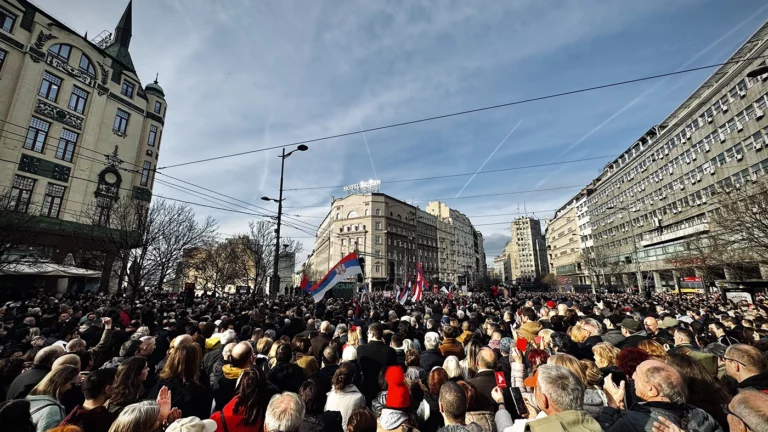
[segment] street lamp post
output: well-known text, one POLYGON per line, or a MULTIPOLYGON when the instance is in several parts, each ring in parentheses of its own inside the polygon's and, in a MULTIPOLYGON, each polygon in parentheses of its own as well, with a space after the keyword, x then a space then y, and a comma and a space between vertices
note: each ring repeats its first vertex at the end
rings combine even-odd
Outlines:
POLYGON ((296 151, 304 151, 308 150, 307 145, 300 145, 293 151, 286 153, 285 148, 282 149, 282 154, 277 157, 281 157, 281 170, 279 192, 279 198, 275 199, 264 196, 261 199, 265 201, 272 201, 278 203, 278 208, 275 234, 276 232, 275 247, 275 251, 273 267, 272 289, 275 293, 279 292, 280 283, 279 276, 280 237, 282 210, 284 177, 285 159, 287 158, 296 151))

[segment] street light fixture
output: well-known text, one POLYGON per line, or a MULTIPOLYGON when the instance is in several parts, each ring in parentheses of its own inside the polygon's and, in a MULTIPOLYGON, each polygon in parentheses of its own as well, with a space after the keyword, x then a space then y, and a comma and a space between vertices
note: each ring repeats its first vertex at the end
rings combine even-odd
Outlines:
POLYGON ((285 148, 282 149, 282 154, 278 155, 281 159, 281 171, 279 191, 279 198, 275 199, 264 196, 261 199, 265 201, 272 201, 278 203, 277 222, 276 229, 275 250, 273 268, 272 289, 275 293, 279 292, 280 281, 279 280, 279 267, 280 245, 280 235, 282 211, 282 204, 284 200, 283 195, 285 160, 287 158, 296 151, 305 151, 309 149, 308 146, 301 144, 296 147, 296 149, 286 153, 285 148))

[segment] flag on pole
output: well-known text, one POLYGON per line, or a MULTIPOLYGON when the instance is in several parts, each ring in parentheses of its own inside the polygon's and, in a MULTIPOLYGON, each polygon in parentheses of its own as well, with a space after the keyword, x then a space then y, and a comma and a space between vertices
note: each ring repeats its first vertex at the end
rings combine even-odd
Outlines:
POLYGON ((422 267, 421 262, 417 263, 416 282, 414 288, 414 292, 413 301, 420 301, 422 297, 422 293, 425 283, 423 276, 422 267))
POLYGON ((398 297, 398 302, 402 305, 406 302, 408 297, 408 293, 410 292, 410 281, 409 281, 406 286, 403 287, 398 297))
POLYGON ((307 291, 311 286, 311 284, 307 277, 305 273, 302 273, 302 279, 300 283, 300 287, 303 291, 307 291))
POLYGON ((343 258, 328 272, 324 278, 315 285, 307 290, 317 304, 322 299, 327 291, 340 282, 348 278, 362 273, 362 271, 356 253, 353 252, 343 258))

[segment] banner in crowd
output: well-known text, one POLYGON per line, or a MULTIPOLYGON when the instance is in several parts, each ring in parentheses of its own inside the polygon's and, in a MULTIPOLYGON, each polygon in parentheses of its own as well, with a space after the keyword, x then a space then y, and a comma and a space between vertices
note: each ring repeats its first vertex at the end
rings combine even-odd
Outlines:
POLYGON ((327 291, 340 282, 346 279, 363 273, 356 254, 353 252, 343 258, 328 272, 324 278, 315 285, 306 291, 311 295, 316 303, 322 300, 327 291))
POLYGON ((414 288, 414 292, 413 301, 420 301, 422 297, 422 293, 426 283, 423 276, 422 265, 419 261, 417 264, 416 280, 414 288))

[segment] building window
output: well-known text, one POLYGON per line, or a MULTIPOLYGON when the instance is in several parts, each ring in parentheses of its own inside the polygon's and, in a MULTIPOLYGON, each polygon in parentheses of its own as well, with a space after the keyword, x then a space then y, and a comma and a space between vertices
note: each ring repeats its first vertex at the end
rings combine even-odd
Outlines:
POLYGON ((151 162, 147 161, 145 161, 142 169, 140 183, 141 186, 146 186, 148 185, 149 177, 151 169, 151 162))
POLYGON ((374 267, 374 272, 377 273, 381 273, 381 264, 375 264, 374 267))
POLYGON ((48 183, 44 200, 42 214, 49 217, 58 218, 62 201, 65 193, 65 187, 61 185, 50 183, 48 183))
POLYGON ((378 235, 376 236, 375 237, 375 244, 377 245, 381 245, 382 243, 382 236, 378 235))
POLYGON ((55 156, 57 158, 68 162, 72 161, 74 151, 79 135, 73 132, 66 129, 62 129, 62 130, 55 156))
POLYGON ((31 178, 16 175, 14 179, 11 191, 11 196, 10 209, 13 210, 26 213, 28 209, 31 197, 35 184, 35 180, 31 178))
POLYGON ((47 99, 55 102, 57 100, 58 94, 62 81, 63 80, 47 72, 45 72, 43 78, 39 91, 38 95, 47 99))
POLYGON ((370 214, 370 209, 366 209, 365 212, 365 216, 369 216, 370 214))
POLYGON ((376 250, 375 252, 375 256, 376 258, 380 258, 382 257, 381 250, 376 250))
POLYGON ((58 57, 68 64, 69 58, 71 51, 71 46, 66 44, 55 44, 49 48, 48 52, 58 57))
POLYGON ((358 217, 358 213, 356 211, 352 211, 348 213, 347 218, 354 218, 358 217))
POLYGON ((153 108, 154 113, 159 114, 161 114, 162 106, 161 102, 157 101, 156 101, 154 105, 154 110, 153 108))
POLYGON ((3 30, 10 33, 12 30, 15 22, 16 16, 4 8, 0 8, 0 24, 3 30))
POLYGON ((113 132, 116 132, 122 135, 125 135, 130 114, 118 108, 117 111, 113 127, 113 132))
POLYGON ((88 97, 88 93, 78 87, 73 86, 72 92, 69 103, 68 108, 78 113, 83 114, 84 112, 88 97))
POLYGON ((341 239, 341 246, 345 246, 346 245, 346 241, 345 239, 341 239))
POLYGON ((7 53, 7 51, 0 49, 0 70, 1 72, 7 53))
POLYGON ((82 54, 80 60, 79 67, 80 71, 92 77, 95 77, 95 69, 92 62, 90 60, 85 54, 82 54))
POLYGON ((375 209, 375 215, 377 216, 381 216, 381 209, 375 209))
POLYGON ((50 124, 32 116, 24 145, 25 149, 41 153, 44 151, 45 143, 50 124))
POLYGON ((121 94, 129 98, 132 98, 134 93, 134 88, 135 88, 134 84, 133 84, 126 80, 124 80, 122 86, 121 90, 121 94))
POLYGON ((382 223, 378 221, 376 222, 375 223, 375 229, 377 230, 381 230, 382 228, 382 223))
POLYGON ((148 146, 153 147, 155 146, 155 144, 157 133, 157 127, 151 124, 150 128, 148 142, 148 146))

